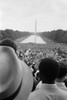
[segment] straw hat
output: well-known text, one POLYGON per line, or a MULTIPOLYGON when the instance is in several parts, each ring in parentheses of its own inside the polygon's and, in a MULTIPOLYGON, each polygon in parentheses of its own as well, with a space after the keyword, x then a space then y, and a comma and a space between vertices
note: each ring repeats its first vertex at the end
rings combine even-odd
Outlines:
POLYGON ((15 52, 11 47, 5 46, 0 46, 0 100, 7 99, 5 100, 10 100, 12 98, 16 98, 13 100, 26 100, 29 95, 30 91, 31 92, 33 84, 33 77, 31 71, 28 67, 23 61, 19 60, 15 52))

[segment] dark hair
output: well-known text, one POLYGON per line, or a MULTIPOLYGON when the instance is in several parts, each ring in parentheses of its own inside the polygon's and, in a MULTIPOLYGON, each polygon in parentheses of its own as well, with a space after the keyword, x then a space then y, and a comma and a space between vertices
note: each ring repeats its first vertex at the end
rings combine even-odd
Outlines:
POLYGON ((66 63, 62 62, 59 62, 60 69, 57 77, 59 79, 61 79, 66 76, 67 72, 67 67, 66 63))
POLYGON ((54 60, 50 58, 45 58, 43 59, 42 59, 39 65, 39 68, 40 76, 43 82, 44 82, 44 80, 49 84, 53 83, 55 80, 59 71, 59 67, 58 62, 57 62, 54 60))
POLYGON ((5 38, 7 39, 3 39, 0 44, 0 46, 8 46, 13 48, 16 53, 17 47, 17 46, 15 42, 11 39, 9 38, 5 38))

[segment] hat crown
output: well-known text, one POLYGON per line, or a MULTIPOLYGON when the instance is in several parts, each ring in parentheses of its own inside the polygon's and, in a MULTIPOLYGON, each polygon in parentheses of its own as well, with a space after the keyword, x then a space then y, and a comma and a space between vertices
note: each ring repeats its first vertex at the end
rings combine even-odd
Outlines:
POLYGON ((9 80, 11 75, 12 69, 11 64, 12 66, 11 61, 11 60, 7 53, 9 52, 6 53, 6 51, 2 51, 4 50, 0 48, 0 85, 7 84, 5 83, 9 81, 7 80, 9 80))
POLYGON ((5 90, 7 92, 8 89, 8 92, 13 91, 14 93, 15 90, 16 92, 16 90, 18 87, 20 83, 22 75, 21 74, 21 67, 19 61, 15 52, 11 47, 4 46, 0 46, 0 93, 3 93, 5 90), (13 90, 13 88, 12 90, 10 89, 11 87, 12 89, 14 86, 14 91, 13 90))

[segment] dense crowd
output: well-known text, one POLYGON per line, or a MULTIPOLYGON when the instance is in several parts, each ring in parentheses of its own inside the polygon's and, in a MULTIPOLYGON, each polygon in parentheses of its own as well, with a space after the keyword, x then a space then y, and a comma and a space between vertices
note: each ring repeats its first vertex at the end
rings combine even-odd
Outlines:
MULTIPOLYGON (((36 49, 33 49, 33 50, 31 48, 29 48, 23 51, 23 50, 19 50, 17 51, 17 54, 20 60, 23 60, 30 68, 33 68, 34 65, 35 69, 38 69, 39 64, 42 58, 43 59, 43 58, 51 58, 54 59, 59 62, 59 61, 63 61, 66 62, 67 58, 63 56, 62 55, 65 55, 63 53, 61 55, 58 53, 58 50, 54 50, 52 49, 52 50, 48 51, 45 53, 43 51, 40 51, 39 49, 37 50, 36 49)), ((65 56, 66 56, 66 55, 65 56)))
MULTIPOLYGON (((36 49, 32 50, 33 49, 29 48, 24 51, 20 50, 17 52, 19 59, 25 62, 31 70, 33 74, 35 81, 35 86, 33 90, 35 89, 37 84, 38 84, 40 80, 39 75, 39 65, 42 59, 46 58, 50 58, 56 60, 57 62, 61 62, 60 61, 65 63, 66 65, 67 61, 66 55, 64 56, 61 55, 65 55, 63 53, 60 55, 58 51, 59 50, 51 50, 46 53, 43 52, 39 50, 34 50, 36 49), (65 58, 64 59, 64 57, 65 57, 65 58)), ((67 86, 67 83, 66 84, 67 86)))
POLYGON ((37 49, 33 49, 29 48, 23 51, 24 50, 18 50, 16 45, 13 40, 8 39, 4 39, 6 40, 1 41, 0 46, 0 80, 0 100, 67 100, 67 59, 67 55, 64 54, 59 52, 58 49, 51 49, 51 50, 46 52, 46 53, 37 49))

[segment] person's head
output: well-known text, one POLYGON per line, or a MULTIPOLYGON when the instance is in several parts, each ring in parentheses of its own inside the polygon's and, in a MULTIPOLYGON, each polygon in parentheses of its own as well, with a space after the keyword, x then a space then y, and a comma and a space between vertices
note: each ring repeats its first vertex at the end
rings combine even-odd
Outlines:
POLYGON ((57 81, 64 81, 65 78, 67 73, 67 64, 61 61, 59 63, 60 68, 59 72, 57 76, 57 81))
POLYGON ((17 46, 15 42, 11 39, 10 38, 6 38, 2 40, 0 44, 0 46, 8 46, 14 49, 15 53, 17 50, 17 46))
POLYGON ((39 65, 39 67, 40 77, 43 83, 51 84, 55 82, 55 80, 59 71, 59 67, 58 63, 54 60, 50 58, 46 58, 42 59, 39 65))

